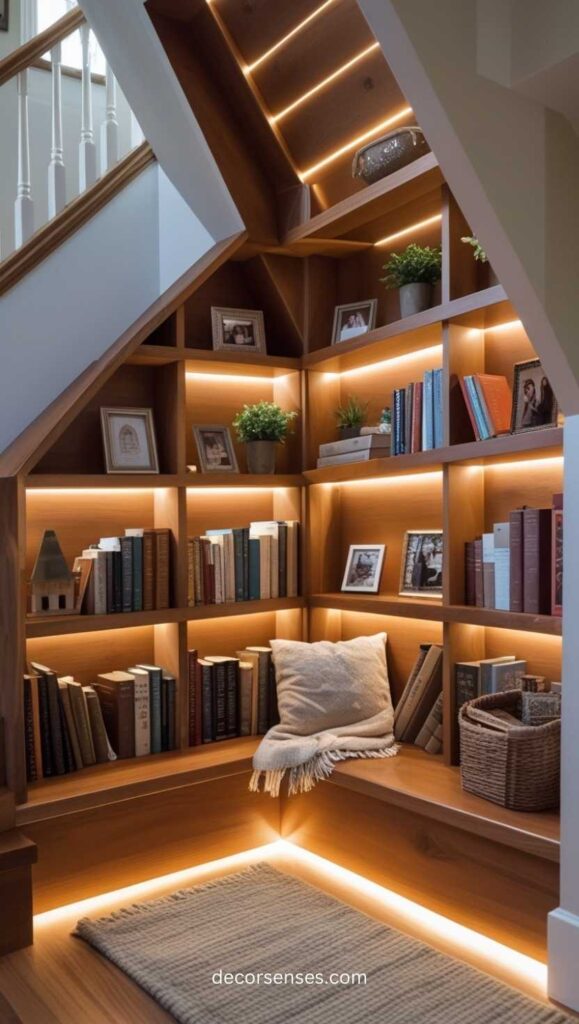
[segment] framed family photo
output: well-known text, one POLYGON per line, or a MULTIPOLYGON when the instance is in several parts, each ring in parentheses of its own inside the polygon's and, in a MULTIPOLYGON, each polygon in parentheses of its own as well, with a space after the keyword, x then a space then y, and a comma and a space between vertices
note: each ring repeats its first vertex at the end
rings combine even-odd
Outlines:
POLYGON ((347 592, 378 593, 386 548, 382 543, 374 545, 351 545, 349 551, 341 589, 347 592))
POLYGON ((266 353, 264 319, 262 310, 251 310, 211 307, 213 350, 234 350, 240 354, 247 352, 266 353))
POLYGON ((443 538, 442 530, 430 530, 428 531, 407 531, 404 538, 402 558, 400 588, 399 592, 401 596, 413 596, 419 593, 425 596, 442 597, 443 538))
POLYGON ((377 298, 365 301, 344 305, 340 305, 335 308, 332 335, 332 344, 338 344, 366 333, 375 327, 377 304, 377 298))
POLYGON ((557 425, 558 408, 554 393, 543 369, 541 361, 537 358, 515 363, 513 386, 513 404, 511 429, 513 433, 540 429, 557 425))
POLYGON ((229 430, 226 426, 218 425, 193 426, 193 431, 197 447, 200 465, 202 472, 224 472, 239 473, 238 466, 229 430))
POLYGON ((0 0, 0 30, 8 32, 9 28, 9 0, 0 0))
POLYGON ((148 408, 116 408, 104 407, 100 409, 106 469, 106 473, 116 473, 159 474, 159 466, 152 410, 148 408))

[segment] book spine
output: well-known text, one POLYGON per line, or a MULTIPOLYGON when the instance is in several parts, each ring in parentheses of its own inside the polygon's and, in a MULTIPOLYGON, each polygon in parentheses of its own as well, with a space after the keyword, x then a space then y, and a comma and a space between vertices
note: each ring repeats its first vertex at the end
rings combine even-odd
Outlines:
POLYGON ((479 437, 482 440, 487 439, 491 436, 486 423, 473 376, 466 376, 465 381, 477 426, 479 437))
POLYGON ((239 700, 238 691, 239 687, 238 670, 238 662, 233 660, 224 665, 226 680, 226 735, 231 738, 239 735, 239 700))
POLYGON ((143 611, 143 538, 138 536, 132 536, 133 552, 132 598, 133 611, 143 611))
POLYGON ((412 383, 406 387, 404 397, 404 450, 406 454, 411 453, 411 442, 413 419, 413 402, 414 384, 412 383))
POLYGON ((198 660, 198 651, 193 649, 188 651, 188 741, 190 746, 196 745, 198 741, 197 736, 197 720, 201 713, 201 709, 198 702, 197 682, 198 660))
POLYGON ((176 679, 172 676, 166 676, 163 681, 166 688, 167 716, 167 748, 169 751, 177 749, 176 730, 176 679))
POLYGON ((149 685, 149 679, 136 673, 134 687, 134 710, 135 732, 135 756, 138 757, 150 754, 151 750, 150 704, 149 685))
POLYGON ((152 531, 148 530, 143 533, 143 611, 149 611, 154 610, 155 606, 155 536, 152 531))
POLYGON ((58 683, 59 689, 59 696, 64 713, 64 717, 66 722, 66 729, 70 742, 72 752, 73 770, 80 770, 84 765, 77 730, 73 713, 69 687, 65 680, 58 683))
POLYGON ((242 530, 242 549, 243 571, 243 600, 249 600, 249 528, 245 526, 242 530))
POLYGON ((113 582, 112 609, 114 613, 121 613, 123 609, 122 604, 123 599, 122 580, 122 551, 112 551, 112 568, 113 582))
POLYGON ((225 666, 222 662, 213 665, 213 724, 214 728, 213 735, 213 739, 220 740, 227 738, 227 688, 225 666))
POLYGON ((533 614, 549 614, 551 609, 551 510, 530 508, 523 511, 523 612, 533 614))
POLYGON ((474 666, 457 664, 455 666, 455 682, 454 686, 455 694, 455 708, 457 713, 466 702, 476 698, 479 694, 479 669, 474 666))
POLYGON ((94 614, 107 614, 107 581, 106 558, 106 552, 99 551, 94 561, 93 570, 92 575, 94 579, 94 614))
POLYGON ((149 671, 149 691, 150 715, 151 753, 154 754, 162 752, 162 693, 161 670, 149 671))
POLYGON ((279 540, 279 549, 278 553, 279 567, 279 588, 278 586, 279 597, 287 597, 287 535, 288 529, 286 523, 280 522, 278 534, 279 540))
POLYGON ((105 555, 106 565, 106 586, 107 594, 106 598, 107 614, 114 613, 114 572, 113 551, 106 551, 105 555))
POLYGON ((479 430, 472 403, 466 377, 459 379, 459 383, 464 402, 471 424, 474 436, 476 440, 481 440, 481 436, 479 430))
POLYGON ((273 658, 269 655, 268 676, 268 729, 279 723, 279 714, 277 696, 277 691, 275 667, 273 662, 273 658))
POLYGON ((413 403, 412 426, 410 452, 415 453, 421 450, 422 431, 423 387, 423 382, 416 382, 413 389, 413 403))
POLYGON ((243 553, 243 535, 241 529, 234 529, 233 533, 234 541, 235 575, 235 601, 244 601, 244 576, 243 553))
POLYGON ((58 700, 62 739, 65 769, 65 775, 76 770, 72 745, 65 713, 64 705, 61 693, 61 689, 57 681, 58 693, 58 700))
POLYGON ((187 544, 187 603, 189 607, 193 607, 195 604, 195 574, 194 551, 194 543, 192 539, 188 539, 187 544))
POLYGON ((248 664, 239 667, 239 736, 247 736, 251 734, 251 716, 252 696, 253 674, 252 667, 248 664))
POLYGON ((168 750, 168 693, 166 685, 165 678, 162 677, 161 682, 161 748, 164 753, 168 750))
POLYGON ((170 572, 169 568, 170 556, 170 531, 167 529, 159 529, 155 531, 155 609, 160 610, 169 608, 170 598, 170 572))
POLYGON ((133 537, 120 537, 122 564, 122 612, 127 613, 133 610, 133 537))
POLYGON ((473 375, 472 380, 478 408, 479 408, 487 437, 492 437, 495 433, 486 401, 486 398, 477 375, 473 375))
POLYGON ((194 557, 195 598, 195 606, 203 605, 205 603, 204 582, 203 569, 202 546, 200 537, 193 537, 194 557))
POLYGON ((510 550, 510 578, 509 582, 510 598, 510 610, 516 612, 523 612, 523 590, 524 546, 523 523, 523 509, 516 509, 511 512, 509 518, 510 550))
POLYGON ((26 758, 26 768, 27 780, 30 782, 36 781, 38 777, 37 770, 37 763, 35 750, 32 693, 31 679, 25 677, 23 685, 24 701, 25 752, 26 758))
POLYGON ((258 692, 258 733, 263 734, 267 733, 269 716, 268 711, 269 677, 269 655, 260 652, 259 659, 258 692))
POLYGON ((555 507, 552 511, 552 560, 551 573, 552 577, 551 594, 551 614, 555 616, 562 616, 563 580, 563 510, 555 507))
POLYGON ((424 373, 423 388, 423 404, 422 427, 422 450, 432 450, 434 442, 433 439, 433 370, 428 370, 424 373))
POLYGON ((404 435, 404 418, 403 414, 404 404, 404 389, 396 388, 393 393, 394 399, 394 455, 399 455, 404 454, 404 447, 403 443, 404 435))
POLYGON ((95 691, 90 688, 84 688, 84 692, 88 717, 95 754, 96 763, 107 763, 109 759, 108 754, 108 747, 107 736, 101 709, 98 697, 95 691))
POLYGON ((214 715, 213 708, 213 665, 201 665, 202 689, 202 737, 203 743, 211 742, 214 738, 214 730, 213 719, 214 715))
POLYGON ((50 731, 52 758, 54 770, 54 774, 63 776, 66 772, 61 714, 58 685, 56 677, 51 674, 46 677, 48 700, 48 710, 50 725, 50 731))
POLYGON ((476 606, 476 590, 475 567, 475 541, 470 541, 465 543, 465 601, 468 606, 476 606))
POLYGON ((99 680, 93 684, 99 698, 106 730, 112 745, 119 759, 134 757, 135 749, 134 714, 134 682, 128 682, 109 685, 99 680))
MULTIPOLYGON (((415 740, 415 744, 425 750, 436 734, 438 727, 442 722, 443 696, 442 691, 436 699, 424 723, 415 740)), ((429 752, 439 752, 433 750, 429 752)))
POLYGON ((259 538, 249 538, 249 600, 260 600, 260 542, 259 538))
POLYGON ((40 675, 38 684, 39 694, 39 709, 41 740, 41 750, 43 766, 43 777, 52 777, 55 773, 50 734, 50 722, 47 681, 45 675, 40 675))
POLYGON ((484 589, 482 551, 482 538, 477 538, 474 542, 474 564, 475 586, 475 603, 476 607, 484 607, 484 589))
POLYGON ((89 722, 87 705, 84 693, 80 684, 72 684, 68 686, 70 697, 72 710, 78 736, 83 766, 89 766, 96 763, 96 755, 89 722))

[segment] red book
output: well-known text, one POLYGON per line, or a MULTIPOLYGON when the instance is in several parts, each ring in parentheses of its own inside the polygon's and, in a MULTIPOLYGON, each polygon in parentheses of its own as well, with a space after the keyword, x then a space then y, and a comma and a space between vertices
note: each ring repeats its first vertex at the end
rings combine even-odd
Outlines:
POLYGON ((552 521, 552 581, 551 604, 551 615, 562 616, 563 589, 563 494, 555 494, 553 498, 552 521))
POLYGON ((516 509, 511 512, 509 517, 510 557, 510 610, 516 612, 523 612, 523 575, 524 555, 523 532, 523 509, 516 509))
POLYGON ((421 451, 422 429, 423 382, 415 382, 413 388, 412 417, 411 444, 411 453, 421 451))
POLYGON ((507 380, 504 376, 479 373, 475 375, 483 394, 492 432, 496 435, 510 432, 511 426, 512 402, 512 395, 507 380))
POLYGON ((551 569, 552 525, 552 511, 549 507, 545 509, 529 508, 523 510, 523 609, 526 614, 551 614, 551 594, 552 580, 551 569))

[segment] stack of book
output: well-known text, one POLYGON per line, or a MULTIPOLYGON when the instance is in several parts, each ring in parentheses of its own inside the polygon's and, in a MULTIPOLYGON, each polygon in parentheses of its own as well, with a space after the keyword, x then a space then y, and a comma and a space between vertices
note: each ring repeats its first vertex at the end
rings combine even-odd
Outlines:
POLYGON ((188 606, 298 596, 298 521, 265 521, 251 523, 249 527, 208 530, 204 535, 188 539, 188 606))
POLYGON ((78 580, 77 609, 81 612, 89 614, 104 614, 167 609, 170 602, 170 529, 126 529, 124 536, 101 538, 99 542, 86 549, 74 561, 74 571, 78 580))
POLYGON ((359 436, 322 444, 319 448, 319 456, 317 462, 317 469, 329 466, 354 463, 390 455, 391 434, 380 432, 379 426, 375 428, 362 428, 359 436))
POLYGON ((477 373, 463 377, 460 382, 463 396, 476 440, 483 440, 511 432, 512 394, 505 376, 477 373))
POLYGON ((84 686, 69 675, 59 677, 52 669, 34 662, 30 666, 30 673, 24 677, 24 711, 27 775, 29 781, 70 773, 91 765, 172 749, 176 746, 175 723, 176 679, 155 666, 138 666, 127 672, 113 672, 100 675, 92 686, 84 686))
POLYGON ((515 655, 507 655, 478 661, 456 662, 455 667, 454 685, 455 693, 455 705, 458 713, 463 704, 480 696, 518 689, 528 692, 550 692, 552 687, 554 691, 560 692, 560 684, 556 683, 552 684, 542 676, 527 673, 527 662, 523 659, 517 659, 515 655))
POLYGON ((430 450, 443 446, 442 381, 442 369, 425 371, 423 381, 412 383, 405 388, 396 388, 393 392, 392 423, 392 435, 393 439, 392 454, 399 455, 415 453, 424 450, 430 450))
POLYGON ((232 656, 208 656, 200 658, 197 650, 189 650, 188 656, 189 745, 193 746, 235 737, 262 734, 279 721, 275 675, 270 647, 250 646, 232 656))
POLYGON ((465 544, 465 591, 467 605, 534 614, 562 615, 563 533, 563 495, 556 494, 551 508, 518 508, 510 513, 508 522, 494 524, 492 531, 465 544))
POLYGON ((439 753, 442 749, 442 648, 438 645, 425 643, 420 645, 419 653, 400 700, 395 708, 394 721, 394 733, 397 740, 401 742, 412 743, 433 754, 439 753))

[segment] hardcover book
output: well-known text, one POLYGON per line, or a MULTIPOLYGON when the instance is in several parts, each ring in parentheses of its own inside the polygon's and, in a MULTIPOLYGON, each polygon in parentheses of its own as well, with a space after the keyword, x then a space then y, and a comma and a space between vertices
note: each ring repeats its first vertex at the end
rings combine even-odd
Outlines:
POLYGON ((548 508, 528 508, 523 510, 523 612, 533 614, 550 614, 552 581, 551 568, 551 557, 552 539, 551 535, 552 519, 552 510, 548 508))
POLYGON ((107 733, 113 748, 119 758, 129 758, 134 756, 135 750, 134 695, 134 678, 131 673, 119 670, 99 675, 94 686, 99 698, 107 733))

